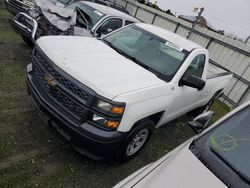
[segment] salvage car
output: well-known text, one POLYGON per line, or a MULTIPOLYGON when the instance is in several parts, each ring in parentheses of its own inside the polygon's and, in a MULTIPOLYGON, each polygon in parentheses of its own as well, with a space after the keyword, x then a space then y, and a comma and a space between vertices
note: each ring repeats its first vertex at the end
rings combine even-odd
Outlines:
POLYGON ((167 154, 157 161, 146 166, 129 176, 113 187, 115 188, 128 188, 132 187, 137 188, 147 188, 151 187, 156 188, 168 187, 175 188, 184 188, 188 187, 197 188, 222 188, 226 187, 237 188, 250 188, 250 182, 250 127, 249 123, 250 119, 250 102, 247 102, 219 120, 206 130, 202 131, 207 124, 211 116, 211 113, 207 113, 199 116, 193 121, 188 124, 198 133, 202 132, 182 144, 178 147, 167 154))
MULTIPOLYGON (((7 9, 11 14, 15 15, 21 12, 27 12, 30 10, 28 9, 35 8, 36 6, 36 0, 5 0, 5 4, 7 9)), ((75 0, 39 0, 39 2, 41 2, 43 1, 47 3, 54 4, 54 5, 63 7, 71 4, 75 2, 75 0)))
MULTIPOLYGON (((7 9, 11 14, 15 15, 21 12, 28 12, 30 8, 31 9, 36 7, 36 1, 42 2, 40 1, 51 3, 57 6, 65 7, 76 2, 81 0, 5 0, 5 4, 7 9)), ((116 2, 111 2, 107 0, 87 0, 89 1, 104 5, 111 7, 124 12, 128 14, 128 11, 121 6, 115 3, 116 2)))
POLYGON ((208 51, 199 45, 176 34, 156 26, 140 23, 136 23, 119 29, 99 39, 87 37, 67 36, 48 36, 39 38, 34 49, 32 63, 27 68, 27 88, 38 107, 50 118, 53 125, 65 138, 70 139, 75 147, 83 154, 96 159, 111 158, 127 160, 138 154, 148 141, 154 129, 190 111, 207 109, 212 103, 214 99, 220 96, 232 77, 232 73, 209 63, 208 51))
POLYGON ((137 19, 123 12, 117 10, 113 8, 102 5, 96 3, 84 1, 74 3, 66 8, 53 5, 50 3, 45 3, 37 1, 38 8, 29 10, 29 14, 24 13, 20 13, 15 16, 12 22, 13 26, 17 32, 17 33, 21 34, 24 39, 28 44, 32 46, 39 37, 47 35, 75 35, 80 36, 99 37, 115 30, 121 27, 132 23, 139 22, 137 19))

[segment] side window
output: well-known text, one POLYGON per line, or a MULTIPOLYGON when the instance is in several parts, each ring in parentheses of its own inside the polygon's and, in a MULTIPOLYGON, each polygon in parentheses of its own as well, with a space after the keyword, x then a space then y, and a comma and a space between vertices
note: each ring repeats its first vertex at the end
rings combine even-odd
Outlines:
POLYGON ((188 77, 192 75, 196 76, 200 78, 202 77, 202 75, 205 63, 205 54, 199 54, 201 55, 197 55, 193 60, 184 74, 183 77, 188 77))
POLYGON ((125 25, 133 24, 134 22, 127 20, 125 21, 125 25))
POLYGON ((122 20, 117 18, 112 18, 108 20, 107 20, 103 23, 102 24, 97 30, 96 32, 99 36, 103 34, 108 34, 108 33, 117 29, 121 27, 122 27, 122 20))

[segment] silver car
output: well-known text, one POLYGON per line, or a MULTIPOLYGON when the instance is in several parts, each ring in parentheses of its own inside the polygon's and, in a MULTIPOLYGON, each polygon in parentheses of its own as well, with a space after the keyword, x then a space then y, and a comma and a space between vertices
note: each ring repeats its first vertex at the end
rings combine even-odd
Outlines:
POLYGON ((250 106, 250 102, 247 102, 225 116, 204 131, 203 130, 211 117, 212 113, 208 112, 197 117, 194 121, 188 124, 195 130, 198 135, 190 139, 157 161, 146 166, 131 175, 115 186, 115 188, 125 188, 129 187, 144 188, 150 187, 155 188, 161 187, 178 188, 213 188, 234 187, 241 188, 250 187, 250 106))
POLYGON ((21 13, 17 14, 11 22, 17 33, 19 33, 23 38, 25 42, 31 46, 34 46, 35 40, 42 36, 51 35, 72 35, 81 36, 96 37, 100 37, 126 25, 133 23, 140 22, 137 19, 123 12, 108 6, 106 6, 96 3, 84 1, 77 2, 70 5, 66 7, 61 7, 55 5, 49 1, 40 0, 36 0, 37 7, 33 9, 30 9, 28 13, 21 13))

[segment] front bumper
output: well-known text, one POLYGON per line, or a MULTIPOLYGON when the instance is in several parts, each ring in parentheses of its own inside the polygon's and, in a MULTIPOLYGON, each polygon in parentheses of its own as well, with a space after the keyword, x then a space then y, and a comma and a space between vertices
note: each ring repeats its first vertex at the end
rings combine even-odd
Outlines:
POLYGON ((28 38, 35 44, 37 30, 38 26, 38 22, 33 18, 27 14, 22 12, 20 13, 19 13, 12 19, 11 24, 15 31, 19 34, 28 38))
POLYGON ((29 93, 32 97, 35 104, 40 110, 54 122, 56 123, 56 128, 59 133, 64 133, 62 135, 67 138, 70 139, 73 144, 77 149, 81 153, 93 159, 97 160, 107 158, 114 158, 119 152, 123 141, 126 136, 126 133, 115 131, 104 130, 94 126, 87 122, 80 125, 78 125, 72 121, 68 118, 68 114, 63 112, 55 107, 52 100, 47 96, 42 94, 43 93, 39 87, 36 87, 36 83, 32 74, 32 66, 30 63, 27 67, 27 73, 26 77, 27 87, 29 93))
POLYGON ((29 7, 26 5, 20 3, 20 4, 19 4, 13 0, 5 0, 5 4, 6 8, 11 14, 15 15, 19 13, 20 12, 26 12, 29 7))

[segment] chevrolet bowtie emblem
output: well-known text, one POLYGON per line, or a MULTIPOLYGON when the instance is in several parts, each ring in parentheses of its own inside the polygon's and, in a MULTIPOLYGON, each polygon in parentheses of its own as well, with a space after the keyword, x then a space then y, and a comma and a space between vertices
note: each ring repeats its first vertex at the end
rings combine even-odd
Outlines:
POLYGON ((45 77, 44 77, 47 82, 48 85, 52 87, 55 87, 56 85, 56 83, 54 79, 51 75, 45 75, 45 77))

